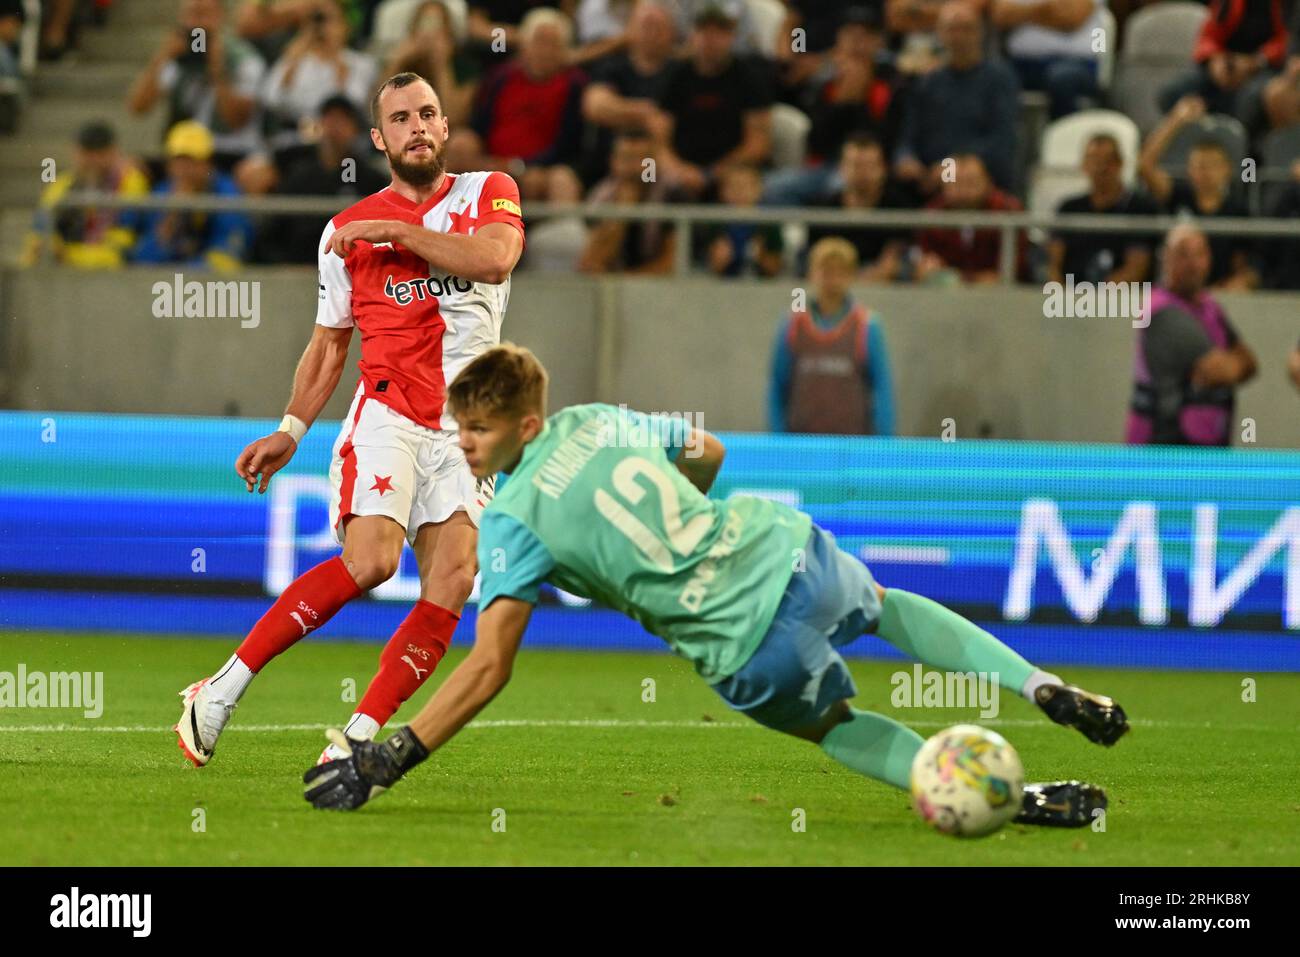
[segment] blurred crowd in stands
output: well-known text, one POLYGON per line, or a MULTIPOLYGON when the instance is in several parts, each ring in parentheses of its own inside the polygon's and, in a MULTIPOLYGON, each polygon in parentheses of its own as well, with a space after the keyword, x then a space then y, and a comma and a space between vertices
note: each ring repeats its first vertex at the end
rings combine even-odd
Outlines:
MULTIPOLYGON (((490 0, 179 0, 174 26, 142 65, 122 107, 136 116, 163 110, 165 137, 159 145, 118 143, 111 116, 79 130, 73 174, 47 186, 24 258, 99 268, 129 263, 314 263, 323 217, 56 209, 56 201, 78 191, 331 196, 343 207, 388 183, 386 160, 370 143, 370 98, 382 78, 411 69, 434 84, 454 132, 446 147, 448 170, 500 169, 516 177, 524 201, 567 204, 574 212, 531 222, 525 269, 654 274, 673 271, 678 243, 689 240, 694 268, 723 277, 804 274, 811 245, 834 235, 856 252, 854 280, 952 285, 998 281, 1003 251, 998 230, 751 226, 728 219, 727 210, 787 205, 852 210, 1053 211, 1102 214, 1300 217, 1300 1, 1213 0, 1209 4, 1084 0, 490 0), (672 222, 589 221, 581 212, 594 204, 714 203, 720 216, 681 238, 672 222), (1147 54, 1164 64, 1148 121, 1137 118, 1147 54), (1191 54, 1169 64, 1167 49, 1191 8, 1191 54), (1116 83, 1116 62, 1138 83, 1116 83)), ((1018 280, 1154 281, 1159 233, 1057 233, 1019 237, 1013 267, 1018 280)), ((1212 289, 1300 288, 1300 243, 1290 239, 1212 236, 1212 289)), ((46 1, 41 57, 64 56, 69 0, 46 1)), ((0 75, 13 68, 13 38, 23 22, 25 0, 0 0, 0 75)))

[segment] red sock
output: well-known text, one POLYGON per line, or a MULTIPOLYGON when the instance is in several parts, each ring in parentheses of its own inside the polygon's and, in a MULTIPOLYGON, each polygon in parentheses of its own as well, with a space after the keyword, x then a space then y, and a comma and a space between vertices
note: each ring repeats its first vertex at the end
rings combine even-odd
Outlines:
POLYGON ((236 651, 240 659, 254 672, 258 672, 273 658, 301 639, 310 631, 324 624, 349 601, 362 593, 339 555, 308 570, 292 582, 256 624, 236 651))
POLYGON ((436 667, 446 651, 460 616, 446 609, 425 600, 419 600, 388 642, 380 657, 380 667, 356 710, 374 719, 382 727, 406 700, 415 694, 436 667))

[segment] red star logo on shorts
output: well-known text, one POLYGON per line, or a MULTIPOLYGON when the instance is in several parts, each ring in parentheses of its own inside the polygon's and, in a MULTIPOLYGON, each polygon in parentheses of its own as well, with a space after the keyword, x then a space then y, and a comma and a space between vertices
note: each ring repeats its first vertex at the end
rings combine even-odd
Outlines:
POLYGON ((375 475, 375 484, 371 486, 371 490, 378 490, 381 495, 388 491, 392 491, 391 476, 381 476, 375 475))

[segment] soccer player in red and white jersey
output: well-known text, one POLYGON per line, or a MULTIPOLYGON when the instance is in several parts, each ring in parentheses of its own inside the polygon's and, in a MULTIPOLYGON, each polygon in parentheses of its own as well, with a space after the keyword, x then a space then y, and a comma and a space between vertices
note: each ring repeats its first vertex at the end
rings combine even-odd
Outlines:
MULTIPOLYGON (((379 668, 346 729, 353 738, 371 738, 436 669, 474 584, 478 518, 492 494, 492 481, 474 478, 458 446, 455 420, 443 410, 447 384, 477 355, 498 343, 513 270, 524 248, 518 185, 504 172, 446 173, 444 156, 449 127, 433 87, 415 73, 401 73, 382 83, 372 100, 372 141, 390 160, 392 184, 333 217, 324 230, 319 251, 319 300, 315 332, 299 363, 281 428, 244 448, 234 467, 249 491, 265 492, 271 477, 287 464, 340 380, 354 327, 361 331, 360 383, 333 450, 331 520, 343 553, 308 570, 282 593, 218 672, 181 692, 185 704, 176 728, 181 749, 196 767, 208 763, 221 732, 250 681, 271 659, 329 620, 347 602, 387 580, 397 571, 405 539, 418 557, 421 597, 382 651, 379 668)), ((320 760, 337 757, 328 748, 320 760)))

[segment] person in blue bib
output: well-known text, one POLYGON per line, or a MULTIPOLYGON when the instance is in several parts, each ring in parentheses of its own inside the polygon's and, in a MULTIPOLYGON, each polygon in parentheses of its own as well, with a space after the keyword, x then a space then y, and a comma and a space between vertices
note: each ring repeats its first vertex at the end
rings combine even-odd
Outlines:
MULTIPOLYGON (((447 390, 466 460, 475 477, 507 473, 508 479, 483 512, 478 543, 481 586, 475 647, 413 720, 382 743, 352 741, 333 728, 327 734, 349 756, 312 769, 304 777, 307 799, 320 809, 354 809, 394 783, 471 721, 508 682, 516 654, 544 582, 619 610, 668 643, 731 707, 767 727, 814 742, 831 758, 864 775, 908 790, 913 759, 924 741, 915 731, 889 717, 852 707, 857 688, 837 648, 871 632, 916 659, 944 671, 990 673, 1000 685, 1037 703, 1053 721, 1076 728, 1095 743, 1113 745, 1130 726, 1116 702, 1070 685, 1031 664, 988 632, 926 597, 877 584, 868 569, 802 512, 772 500, 736 494, 722 501, 707 496, 725 455, 720 440, 678 416, 651 415, 603 404, 574 405, 546 418, 547 373, 529 350, 505 343, 480 355, 464 368, 447 390)), ((1018 821, 1084 827, 1107 802, 1103 790, 1079 781, 1026 786, 1018 821)))

